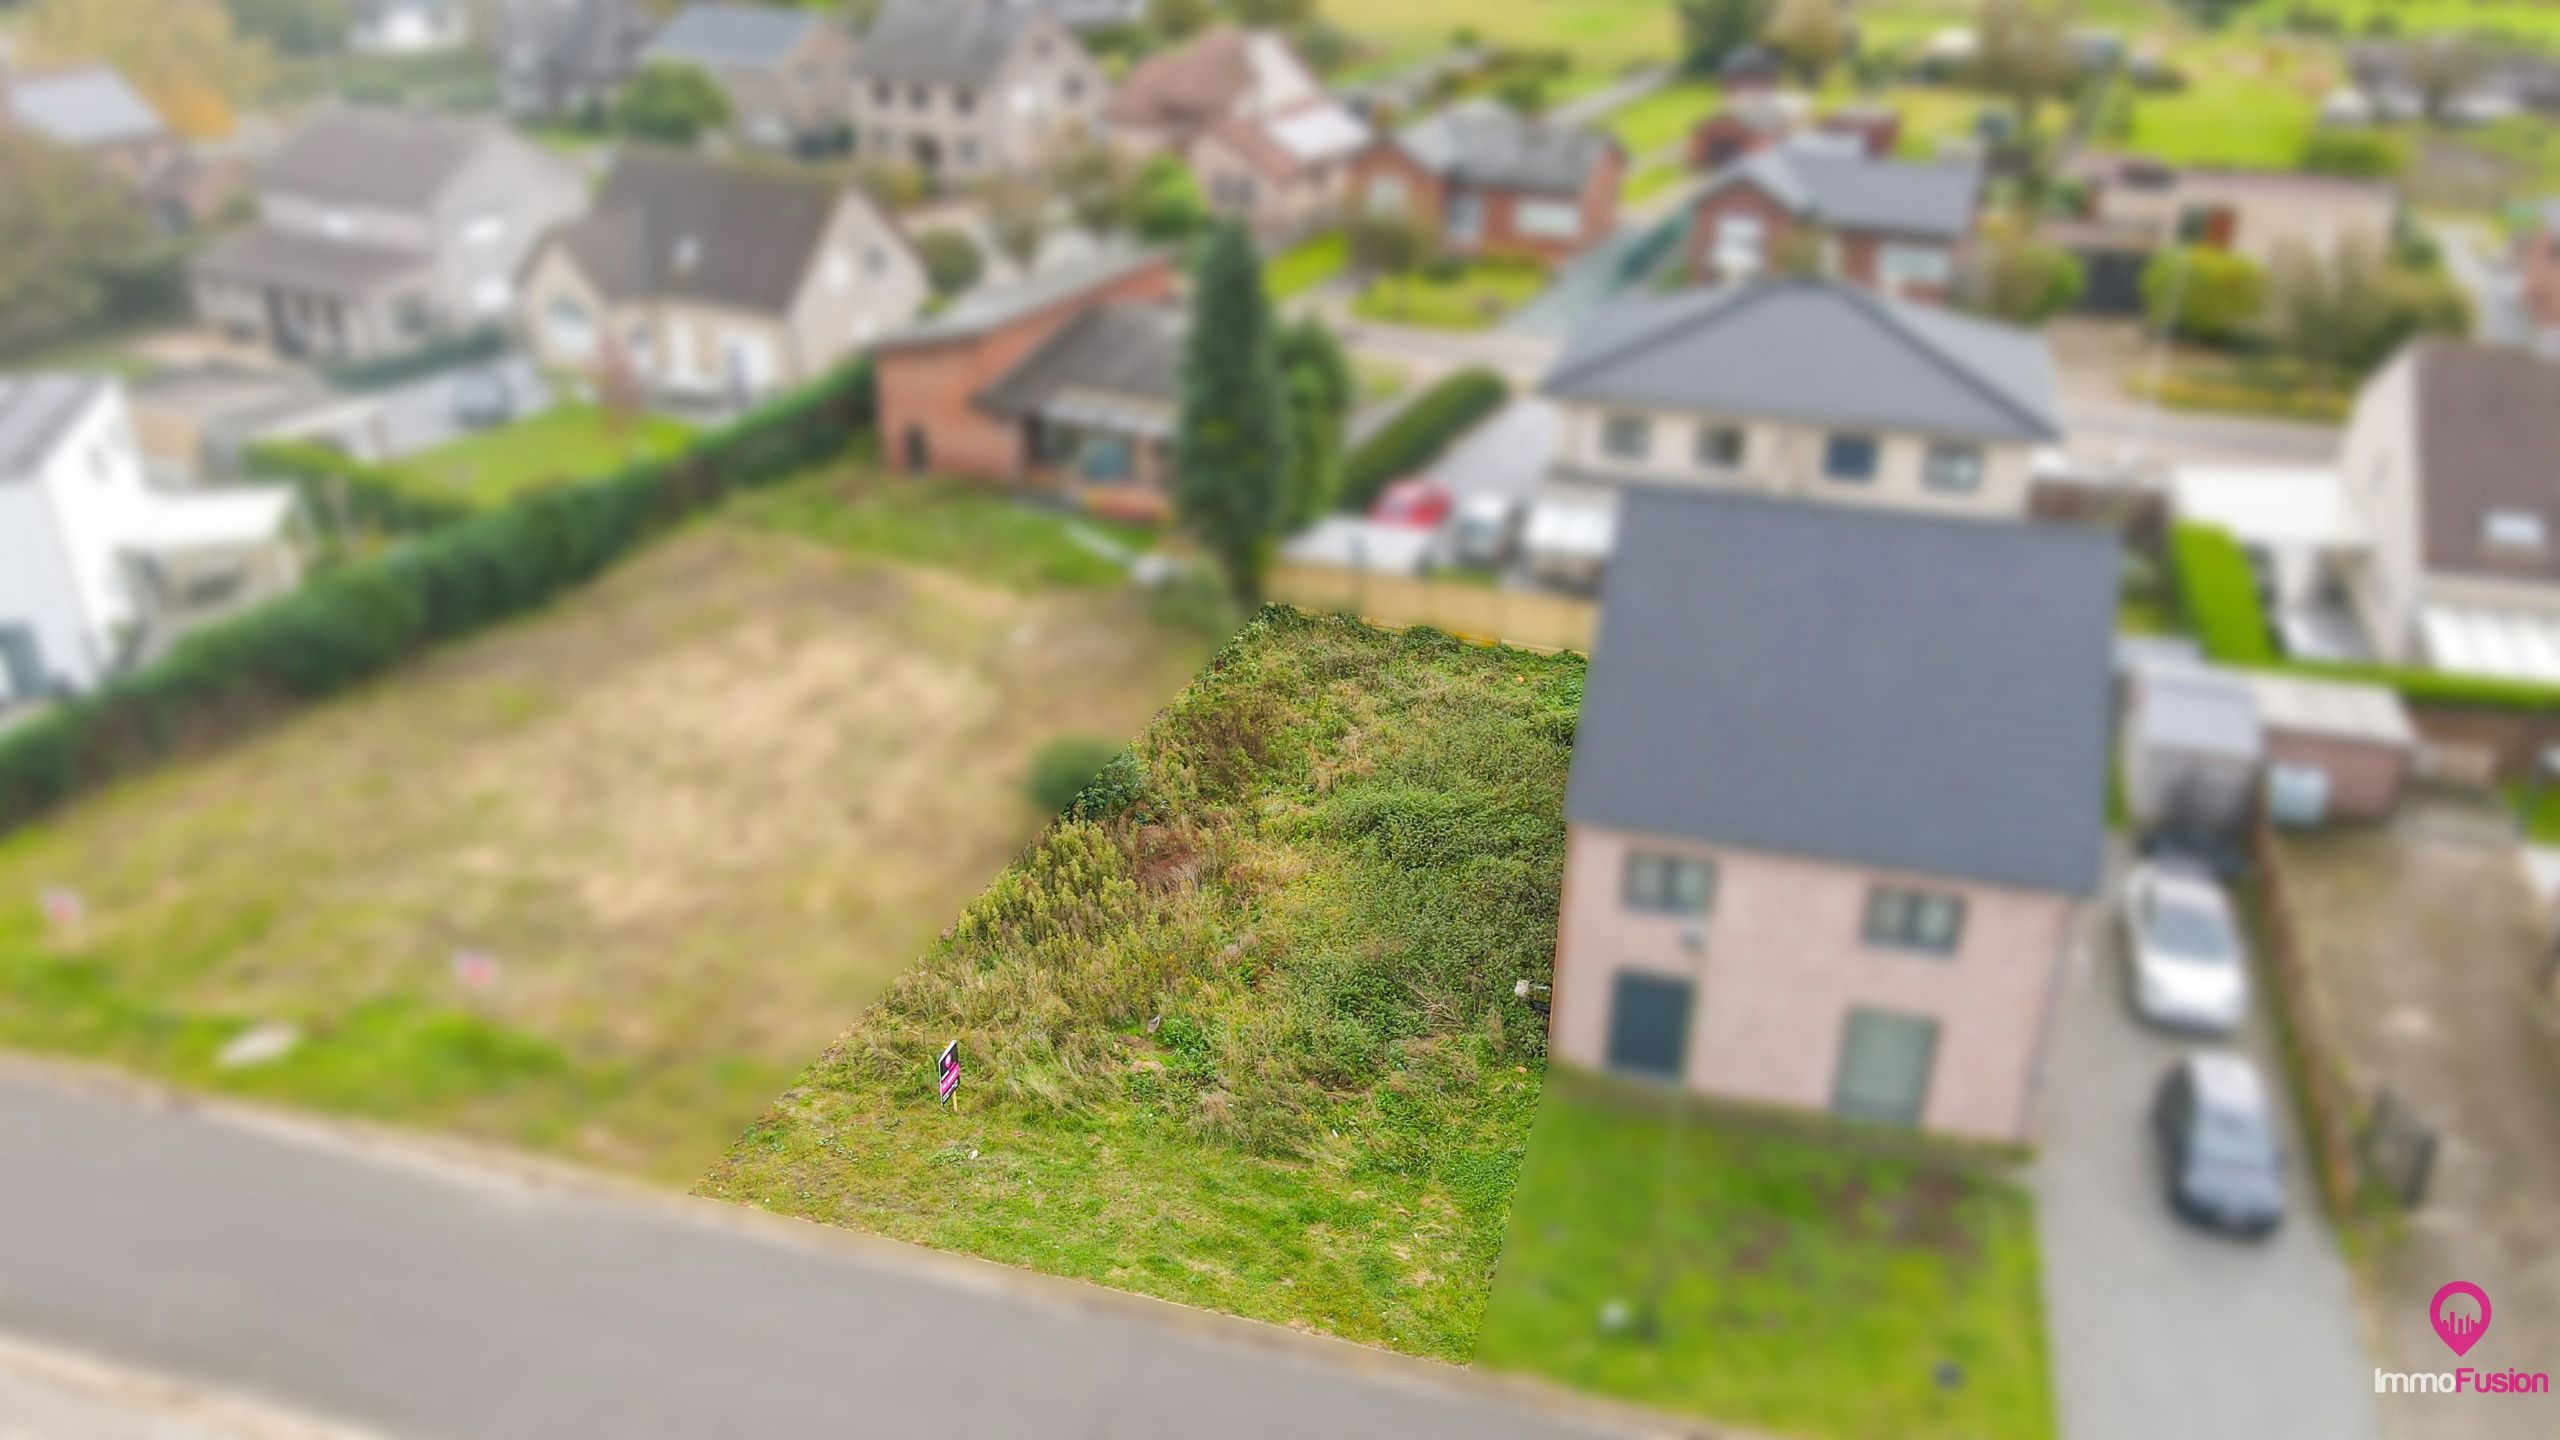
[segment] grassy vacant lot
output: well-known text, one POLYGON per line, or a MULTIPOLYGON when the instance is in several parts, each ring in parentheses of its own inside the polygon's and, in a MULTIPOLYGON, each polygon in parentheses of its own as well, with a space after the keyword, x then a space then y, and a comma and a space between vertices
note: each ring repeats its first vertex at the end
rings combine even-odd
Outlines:
POLYGON ((1464 330, 1488 328, 1544 292, 1549 278, 1545 268, 1533 262, 1508 259, 1488 259, 1376 279, 1352 306, 1358 318, 1386 324, 1464 330))
POLYGON ((1665 1170, 1666 1113, 1659 1101, 1587 1076, 1557 1072, 1541 1107, 1477 1357, 1486 1367, 1537 1372, 1600 1393, 1753 1429, 1842 1440, 2042 1440, 2055 1434, 2030 1201, 2022 1190, 1954 1158, 1921 1151, 1864 1153, 1855 1140, 1706 1108, 1693 1111, 1665 1170), (1657 1328, 1645 1334, 1645 1298, 1658 1288, 1657 1328), (1940 1367, 1953 1364, 1961 1381, 1942 1385, 1940 1367))
POLYGON ((542 413, 400 459, 392 468, 423 492, 492 506, 541 485, 602 475, 630 461, 673 453, 691 436, 689 426, 662 416, 643 414, 616 421, 591 405, 564 404, 542 413))
POLYGON ((126 785, 0 843, 0 1044, 104 1059, 175 1080, 539 1148, 657 1178, 690 1180, 1044 822, 1020 789, 1032 753, 1058 734, 1132 735, 1195 668, 1208 642, 1150 622, 1144 602, 1120 587, 1006 584, 1065 570, 1066 541, 1037 542, 987 499, 898 505, 909 524, 834 524, 825 482, 753 500, 678 533, 540 615, 431 655, 412 669, 220 754, 126 785), (977 512, 988 570, 915 568, 886 559, 918 534, 947 537, 977 512), (301 1027, 301 1047, 268 1066, 224 1070, 216 1055, 247 1028, 272 1019, 301 1027), (39 891, 59 885, 86 901, 85 934, 49 935, 36 914, 39 891), (458 983, 456 952, 493 955, 497 981, 483 991, 458 983))
POLYGON ((1272 610, 1251 624, 1115 766, 1107 818, 1063 820, 962 914, 935 949, 811 1067, 701 1184, 703 1194, 1453 1361, 1471 1355, 1541 1077, 1542 1026, 1510 988, 1549 971, 1562 857, 1561 799, 1583 663, 1272 610), (956 1038, 968 1069, 959 1109, 936 1103, 933 1059, 956 1038))

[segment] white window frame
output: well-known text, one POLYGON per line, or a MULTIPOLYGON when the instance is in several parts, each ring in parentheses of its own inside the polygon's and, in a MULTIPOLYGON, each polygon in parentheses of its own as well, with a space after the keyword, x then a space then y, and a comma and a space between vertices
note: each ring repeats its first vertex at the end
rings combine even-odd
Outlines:
POLYGON ((1548 199, 1522 199, 1515 202, 1512 214, 1514 232, 1525 237, 1571 241, 1579 237, 1583 225, 1579 206, 1571 201, 1548 199))

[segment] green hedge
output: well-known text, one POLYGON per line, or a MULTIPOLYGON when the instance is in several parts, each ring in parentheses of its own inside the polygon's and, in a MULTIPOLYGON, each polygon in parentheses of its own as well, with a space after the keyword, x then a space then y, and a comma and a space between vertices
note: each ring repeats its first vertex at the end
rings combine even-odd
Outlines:
POLYGON ((337 693, 385 671, 422 649, 540 605, 561 590, 589 578, 649 537, 733 492, 774 482, 835 453, 872 420, 873 394, 868 364, 856 364, 697 440, 678 456, 634 464, 607 476, 538 492, 408 539, 377 557, 333 569, 295 593, 184 637, 166 656, 0 735, 0 832, 81 793, 150 765, 175 751, 234 738, 300 702, 337 693))
POLYGON ((478 514, 477 508, 462 501, 418 493, 390 468, 361 461, 326 443, 294 440, 261 442, 245 447, 242 459, 250 475, 291 481, 296 487, 306 512, 316 518, 396 535, 439 529, 478 514))
POLYGON ((1510 388, 1502 375, 1488 369, 1473 368, 1453 373, 1420 394, 1345 458, 1339 506, 1350 511, 1365 511, 1388 483, 1426 467, 1458 436, 1507 402, 1510 388))
POLYGON ((2257 581, 2243 550, 2226 531, 2210 525, 2187 522, 2176 525, 2172 537, 2172 560, 2181 607, 2210 659, 2236 665, 2270 665, 2278 656, 2258 596, 2257 581))

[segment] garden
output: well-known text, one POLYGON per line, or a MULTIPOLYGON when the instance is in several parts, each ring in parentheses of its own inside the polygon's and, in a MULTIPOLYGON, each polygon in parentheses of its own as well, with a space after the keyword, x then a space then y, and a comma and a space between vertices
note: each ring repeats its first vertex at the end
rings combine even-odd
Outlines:
POLYGON ((693 435, 691 427, 668 417, 645 412, 613 413, 590 404, 568 403, 401 458, 384 469, 427 496, 483 507, 501 504, 528 490, 608 472, 638 461, 663 458, 680 451, 693 435))
POLYGON ((1459 330, 1489 329, 1545 291, 1549 279, 1546 267, 1532 260, 1490 257, 1471 261, 1442 258, 1409 270, 1377 276, 1351 307, 1359 319, 1385 324, 1459 330))

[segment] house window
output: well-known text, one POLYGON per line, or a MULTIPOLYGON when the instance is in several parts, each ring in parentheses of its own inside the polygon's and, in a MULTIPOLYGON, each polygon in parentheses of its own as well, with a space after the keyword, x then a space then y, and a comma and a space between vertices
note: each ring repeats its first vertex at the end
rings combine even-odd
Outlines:
POLYGON ((1845 483, 1867 483, 1873 480, 1877 471, 1879 449, 1877 440, 1870 434, 1836 433, 1827 437, 1822 470, 1827 478, 1845 483))
POLYGON ((1934 443, 1927 448, 1922 482, 1929 490, 1967 495, 1981 489, 1985 459, 1979 446, 1949 443, 1934 443))
POLYGON ((1745 431, 1737 426, 1712 426, 1700 428, 1696 436, 1695 457, 1700 465, 1717 469, 1735 469, 1742 465, 1746 451, 1745 431))
POLYGON ((1766 234, 1764 222, 1758 216, 1735 214, 1719 217, 1715 227, 1714 265, 1719 272, 1730 275, 1748 275, 1758 270, 1763 262, 1766 234))
POLYGON ((2513 509, 2499 509, 2488 512, 2483 518, 2483 538, 2485 543, 2496 548, 2539 552, 2545 547, 2546 533, 2543 517, 2535 512, 2513 509))
POLYGON ((1605 1061, 1610 1070, 1664 1080, 1677 1080, 1683 1072, 1693 993, 1689 981, 1633 972, 1621 972, 1614 978, 1605 1061))
POLYGON ((1603 421, 1602 442, 1604 453, 1617 459, 1642 460, 1648 455, 1650 446, 1650 423, 1645 417, 1629 415, 1610 415, 1603 421))
POLYGON ((1843 1023, 1832 1108, 1843 1116, 1894 1125, 1915 1126, 1925 1111, 1939 1029, 1935 1019, 1861 1007, 1851 1009, 1843 1023))
POLYGON ((567 357, 582 358, 592 353, 594 342, 593 320, 586 307, 572 297, 562 296, 554 299, 547 309, 546 324, 555 349, 567 357))
POLYGON ((1715 872, 1711 862, 1635 851, 1626 857, 1623 879, 1623 900, 1630 909, 1703 916, 1712 904, 1715 872))
POLYGON ((1580 235, 1581 217, 1578 207, 1571 202, 1550 200, 1524 201, 1515 204, 1512 217, 1514 232, 1525 237, 1571 240, 1580 235))
POLYGON ((1878 886, 1869 892, 1863 924, 1863 938, 1869 945, 1905 949, 1943 955, 1954 954, 1960 943, 1965 911, 1965 900, 1955 895, 1878 886))
POLYGON ((925 110, 930 108, 930 92, 927 86, 920 84, 910 86, 910 107, 917 110, 925 110))

